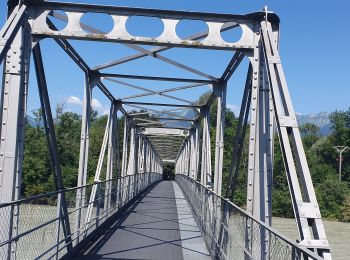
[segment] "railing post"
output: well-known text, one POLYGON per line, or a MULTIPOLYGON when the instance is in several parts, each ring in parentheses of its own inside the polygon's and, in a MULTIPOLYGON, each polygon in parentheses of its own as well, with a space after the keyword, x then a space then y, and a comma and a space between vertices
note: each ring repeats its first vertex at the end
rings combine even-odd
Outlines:
POLYGON ((97 189, 97 196, 95 202, 96 200, 96 229, 97 229, 99 225, 100 215, 100 211, 102 198, 101 183, 100 181, 97 181, 95 185, 96 185, 97 189))
POLYGON ((59 259, 59 252, 60 234, 61 222, 62 218, 61 205, 61 198, 62 200, 61 192, 57 194, 57 201, 56 212, 57 216, 56 227, 56 259, 59 259))

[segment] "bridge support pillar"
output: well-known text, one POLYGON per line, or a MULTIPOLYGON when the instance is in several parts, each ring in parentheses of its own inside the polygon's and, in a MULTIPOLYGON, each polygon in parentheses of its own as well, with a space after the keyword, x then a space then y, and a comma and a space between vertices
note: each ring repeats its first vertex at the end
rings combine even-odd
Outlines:
MULTIPOLYGON (((12 44, 7 52, 7 56, 4 61, 2 93, 1 100, 1 114, 0 112, 1 126, 0 157, 0 203, 10 202, 19 199, 22 180, 22 165, 23 159, 24 137, 25 119, 27 99, 30 57, 31 46, 32 42, 28 24, 24 23, 19 29, 13 40, 12 44)), ((0 232, 1 241, 5 241, 11 238, 17 234, 18 220, 18 208, 12 205, 7 212, 1 215, 0 232)), ((15 241, 8 245, 2 246, 0 250, 0 255, 5 255, 8 259, 16 257, 16 243, 15 241)))
POLYGON ((267 77, 274 106, 274 112, 277 124, 278 135, 286 170, 288 185, 290 190, 294 212, 298 227, 301 241, 298 245, 317 251, 317 253, 326 259, 331 259, 329 244, 326 236, 310 173, 306 158, 296 117, 289 93, 287 84, 279 55, 278 46, 278 28, 273 28, 270 22, 265 21, 261 22, 262 45, 262 49, 265 60, 264 66, 267 71, 267 77))

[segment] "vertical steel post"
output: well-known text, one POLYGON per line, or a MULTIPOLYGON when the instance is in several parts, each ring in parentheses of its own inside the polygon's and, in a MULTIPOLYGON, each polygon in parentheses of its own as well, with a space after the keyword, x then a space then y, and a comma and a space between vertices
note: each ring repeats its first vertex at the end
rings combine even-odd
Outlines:
MULTIPOLYGON (((4 62, 4 69, 2 90, 1 125, 0 160, 0 203, 10 202, 19 198, 20 193, 23 156, 23 151, 27 88, 28 82, 28 73, 31 42, 31 38, 29 34, 29 28, 26 23, 18 31, 7 53, 6 62, 4 62)), ((18 216, 18 207, 11 207, 9 211, 1 216, 2 220, 0 226, 0 237, 1 241, 5 241, 17 234, 18 216)), ((6 255, 8 259, 12 258, 16 258, 16 242, 12 242, 10 246, 6 245, 0 248, 0 255, 6 255)))
POLYGON ((195 154, 195 177, 194 177, 197 181, 198 179, 199 162, 199 149, 200 145, 199 134, 199 126, 198 122, 195 122, 195 154))
POLYGON ((104 160, 105 153, 109 138, 109 134, 113 112, 114 109, 113 102, 110 107, 110 110, 105 128, 105 130, 103 139, 101 147, 98 161, 95 173, 94 179, 94 183, 98 185, 93 185, 91 192, 89 201, 88 206, 85 217, 85 228, 84 228, 86 232, 88 231, 92 213, 93 207, 96 200, 98 186, 100 182, 101 182, 100 177, 104 160))
POLYGON ((224 140, 225 113, 226 105, 226 90, 227 86, 226 83, 221 83, 223 84, 213 86, 218 90, 217 105, 217 116, 216 139, 215 160, 214 183, 214 192, 221 196, 222 186, 222 178, 223 162, 224 140))
POLYGON ((104 210, 106 213, 107 218, 111 207, 112 191, 112 180, 113 176, 116 154, 116 138, 118 134, 116 125, 117 121, 117 106, 112 101, 111 107, 112 109, 110 117, 108 137, 108 144, 107 161, 106 178, 105 187, 104 210))
POLYGON ((301 241, 298 245, 314 250, 321 256, 328 260, 331 259, 330 248, 326 236, 321 216, 304 150, 299 129, 289 93, 278 50, 278 28, 274 27, 267 21, 262 21, 261 26, 262 37, 263 43, 262 48, 266 60, 265 64, 267 71, 274 108, 275 116, 277 123, 277 128, 289 186, 291 195, 294 212, 298 227, 301 241))
POLYGON ((237 184, 237 182, 242 155, 245 138, 246 134, 247 123, 249 114, 251 97, 250 94, 251 93, 252 67, 253 66, 249 65, 245 86, 244 92, 241 104, 241 106, 236 133, 233 146, 232 158, 231 163, 229 174, 229 185, 226 194, 226 198, 232 199, 234 195, 235 187, 237 184))
MULTIPOLYGON (((251 109, 251 120, 250 125, 249 148, 248 173, 247 196, 247 211, 255 217, 271 226, 272 207, 271 209, 272 179, 273 153, 274 119, 273 105, 269 88, 267 74, 266 74, 264 57, 259 48, 255 48, 253 55, 250 58, 252 68, 251 109)), ((268 237, 263 228, 260 232, 260 246, 251 238, 252 250, 256 252, 256 248, 260 248, 260 259, 267 259, 269 237, 268 237)), ((256 37, 257 45, 260 45, 260 37, 256 37)))
POLYGON ((202 185, 208 186, 212 187, 212 179, 211 158, 211 153, 210 132, 210 108, 208 107, 202 112, 204 113, 203 122, 203 127, 202 148, 202 154, 201 175, 201 181, 202 185))
POLYGON ((122 162, 121 176, 123 177, 127 175, 128 154, 128 147, 129 129, 129 119, 126 114, 125 116, 124 114, 124 128, 123 143, 122 162))
MULTIPOLYGON (((87 72, 85 75, 85 82, 83 103, 82 122, 81 133, 80 148, 79 167, 78 174, 77 187, 85 186, 87 177, 87 170, 89 147, 89 139, 90 125, 91 105, 92 85, 90 76, 87 72)), ((85 188, 78 188, 76 194, 76 213, 75 220, 76 244, 78 244, 80 239, 82 210, 82 208, 85 204, 85 188)))

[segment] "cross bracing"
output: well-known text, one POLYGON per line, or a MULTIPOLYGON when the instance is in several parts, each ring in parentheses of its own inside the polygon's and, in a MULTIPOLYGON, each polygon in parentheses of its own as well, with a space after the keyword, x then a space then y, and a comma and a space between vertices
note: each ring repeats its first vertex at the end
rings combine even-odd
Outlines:
MULTIPOLYGON (((270 229, 272 214, 273 147, 274 133, 278 134, 300 239, 297 245, 286 241, 293 250, 291 257, 298 260, 302 255, 314 259, 331 259, 330 251, 310 174, 278 49, 279 39, 279 19, 277 15, 266 10, 244 15, 190 12, 70 3, 38 1, 9 1, 9 17, 0 33, 0 62, 4 65, 1 109, 0 178, 1 182, 0 199, 8 210, 2 214, 0 254, 8 259, 16 258, 17 240, 24 235, 17 230, 20 191, 22 174, 24 129, 27 104, 29 65, 32 53, 33 57, 44 124, 57 192, 58 236, 62 226, 64 238, 61 242, 68 254, 84 240, 92 225, 95 201, 102 201, 106 218, 111 215, 111 206, 117 199, 122 205, 158 180, 165 163, 175 163, 175 173, 179 176, 178 181, 195 201, 199 197, 190 186, 217 199, 216 205, 208 206, 209 210, 222 205, 233 206, 221 200, 222 187, 226 98, 231 78, 244 59, 248 60, 249 65, 233 150, 232 165, 228 174, 229 188, 225 197, 232 198, 242 157, 242 143, 249 132, 249 153, 247 165, 247 219, 257 222, 260 232, 258 236, 249 221, 245 224, 244 245, 245 254, 255 254, 256 258, 269 259, 274 246, 270 229), (77 188, 73 189, 75 196, 75 208, 74 231, 70 222, 65 188, 62 182, 62 175, 43 61, 40 43, 42 39, 52 39, 73 61, 85 74, 83 106, 77 188), (93 185, 87 190, 87 170, 89 158, 89 134, 93 90, 96 86, 109 100, 109 111, 93 185), (166 51, 177 48, 226 51, 231 59, 218 77, 172 58, 167 57, 166 51), (120 44, 138 53, 114 60, 111 54, 107 62, 90 67, 72 43, 76 40, 120 44), (137 73, 115 73, 104 70, 148 57, 183 71, 185 76, 146 75, 142 70, 137 73), (135 36, 129 32, 126 23, 131 16, 158 17, 164 25, 162 33, 157 37, 135 36), (177 34, 177 24, 183 19, 204 21, 209 29, 183 38, 177 34), (113 28, 107 32, 80 21, 86 13, 106 14, 113 19, 113 28), (211 90, 203 104, 191 96, 184 96, 182 91, 204 88, 211 90), (210 110, 215 101, 216 107, 215 147, 212 155, 210 110), (236 42, 229 42, 222 39, 221 32, 238 29, 242 30, 241 37, 236 42), (135 94, 120 96, 112 88, 126 88, 140 91, 135 94), (171 82, 179 85, 158 89, 149 86, 155 82, 171 82), (118 113, 124 116, 124 129, 120 129, 117 123, 118 113), (128 192, 112 197, 113 189, 124 190, 126 186, 128 192), (66 21, 66 27, 59 29, 54 20, 66 21), (152 97, 158 97, 161 101, 147 101, 152 97), (123 139, 119 140, 118 131, 123 131, 123 139), (104 166, 106 180, 101 180, 104 166), (143 45, 156 46, 147 49, 143 45)), ((224 228, 220 224, 219 249, 210 252, 214 258, 223 255, 225 240, 224 228)), ((227 224, 227 211, 223 209, 221 222, 227 224)))

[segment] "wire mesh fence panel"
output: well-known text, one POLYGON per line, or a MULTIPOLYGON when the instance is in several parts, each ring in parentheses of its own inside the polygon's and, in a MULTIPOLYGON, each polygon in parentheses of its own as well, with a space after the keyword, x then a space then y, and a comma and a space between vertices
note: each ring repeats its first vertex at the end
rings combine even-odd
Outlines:
POLYGON ((145 173, 138 176, 129 175, 125 177, 92 184, 88 185, 40 195, 8 203, 0 204, 0 226, 1 230, 0 243, 0 259, 6 259, 10 254, 20 259, 43 259, 60 258, 67 254, 69 245, 74 247, 110 217, 149 186, 161 179, 161 175, 157 173, 145 173), (81 205, 77 206, 77 191, 82 191, 83 197, 81 205), (15 220, 16 224, 12 225, 14 230, 10 230, 10 222, 15 220), (77 217, 80 221, 80 227, 78 230, 76 225, 77 217), (93 189, 96 189, 96 196, 91 196, 93 189), (67 205, 64 211, 62 205, 67 205))
POLYGON ((219 196, 193 179, 185 175, 178 174, 175 179, 183 191, 191 207, 196 220, 200 228, 202 235, 212 259, 243 259, 269 259, 273 260, 296 259, 323 259, 306 248, 301 248, 297 244, 280 234, 264 223, 255 219, 250 215, 231 202, 219 196))

